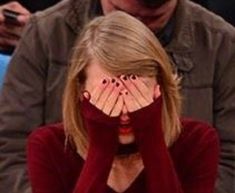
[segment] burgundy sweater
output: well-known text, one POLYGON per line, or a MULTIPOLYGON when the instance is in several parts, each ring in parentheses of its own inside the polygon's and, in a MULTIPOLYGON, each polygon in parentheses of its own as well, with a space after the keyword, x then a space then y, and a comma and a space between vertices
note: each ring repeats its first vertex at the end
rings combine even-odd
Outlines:
MULTIPOLYGON (((159 115, 157 119, 156 116, 160 112, 156 106, 160 104, 152 104, 142 110, 132 114, 131 118, 135 120, 133 125, 137 133, 136 136, 137 142, 143 161, 145 168, 131 185, 124 193, 213 193, 217 172, 219 152, 218 138, 215 129, 204 123, 188 119, 182 120, 182 126, 183 130, 176 142, 168 149, 164 143, 163 136, 159 123, 159 115), (147 131, 142 132, 141 128, 147 128, 152 128, 147 131), (154 119, 151 122, 151 115, 154 119), (146 118, 149 121, 142 121, 146 118)), ((65 139, 63 124, 56 124, 37 129, 29 138, 27 151, 29 176, 32 186, 33 193, 112 193, 116 192, 106 185, 107 180, 114 154, 111 150, 116 148, 110 144, 105 145, 110 147, 103 158, 99 153, 99 148, 92 149, 85 162, 76 152, 74 148, 70 145, 65 149, 64 143, 65 139)), ((88 111, 84 118, 95 117, 97 121, 97 113, 99 121, 110 121, 108 116, 103 115, 99 110, 87 103, 84 108, 88 111)), ((96 122, 86 127, 100 127, 96 122)), ((114 125, 108 125, 109 128, 114 125)))

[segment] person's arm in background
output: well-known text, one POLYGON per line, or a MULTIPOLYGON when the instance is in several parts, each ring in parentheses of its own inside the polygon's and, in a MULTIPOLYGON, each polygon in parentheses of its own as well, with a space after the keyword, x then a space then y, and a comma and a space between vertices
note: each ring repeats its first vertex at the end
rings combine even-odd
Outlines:
POLYGON ((3 50, 3 51, 15 48, 18 43, 21 36, 23 30, 29 19, 31 15, 31 13, 25 8, 22 5, 15 1, 11 1, 13 2, 10 2, 0 6, 0 51, 3 50), (17 19, 17 24, 8 23, 6 18, 3 13, 4 12, 4 8, 5 9, 12 11, 13 11, 19 14, 16 19, 17 19))
POLYGON ((15 51, 11 61, 6 75, 5 80, 0 96, 0 192, 9 193, 27 193, 31 192, 26 173, 25 164, 25 149, 26 139, 28 135, 33 129, 44 123, 44 111, 45 95, 44 91, 47 72, 47 66, 48 62, 42 42, 41 35, 38 31, 37 21, 33 21, 28 24, 26 28, 23 36, 19 45, 15 51))

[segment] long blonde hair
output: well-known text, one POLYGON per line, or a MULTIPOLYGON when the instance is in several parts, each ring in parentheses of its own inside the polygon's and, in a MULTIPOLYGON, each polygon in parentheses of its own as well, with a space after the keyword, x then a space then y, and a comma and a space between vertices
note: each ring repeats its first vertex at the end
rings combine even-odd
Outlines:
POLYGON ((95 57, 103 67, 114 75, 127 74, 135 74, 141 76, 155 76, 160 87, 163 100, 162 117, 162 122, 165 141, 167 146, 170 146, 177 138, 181 130, 179 118, 181 111, 181 99, 178 86, 179 81, 174 77, 170 59, 153 33, 142 23, 133 17, 123 12, 117 11, 104 16, 98 17, 87 24, 75 45, 68 74, 63 101, 63 121, 67 138, 72 140, 80 153, 85 156, 88 146, 88 138, 86 130, 84 129, 79 109, 79 98, 83 89, 84 83, 86 79, 86 75, 84 71, 86 67, 95 57))

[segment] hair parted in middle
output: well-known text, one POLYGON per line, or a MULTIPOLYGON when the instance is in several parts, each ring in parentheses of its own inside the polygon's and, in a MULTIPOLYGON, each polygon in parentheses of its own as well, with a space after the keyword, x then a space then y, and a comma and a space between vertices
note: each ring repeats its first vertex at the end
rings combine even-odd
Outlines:
POLYGON ((86 78, 85 69, 94 59, 98 61, 101 66, 115 76, 123 74, 134 74, 140 76, 156 77, 157 82, 160 86, 163 101, 162 116, 162 122, 165 142, 168 147, 176 140, 181 131, 181 127, 179 118, 181 113, 181 97, 179 91, 179 79, 174 75, 170 60, 165 51, 155 36, 153 32, 148 29, 143 23, 131 16, 121 11, 115 11, 105 16, 101 16, 94 19, 86 25, 75 44, 68 74, 63 101, 63 121, 67 138, 73 142, 81 155, 86 156, 89 137, 83 124, 80 112, 80 97, 83 91, 86 78))

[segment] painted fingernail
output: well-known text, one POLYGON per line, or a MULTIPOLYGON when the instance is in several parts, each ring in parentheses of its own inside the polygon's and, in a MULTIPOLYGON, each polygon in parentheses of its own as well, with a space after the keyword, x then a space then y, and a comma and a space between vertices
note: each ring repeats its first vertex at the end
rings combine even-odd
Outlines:
POLYGON ((123 80, 127 81, 125 80, 127 80, 127 76, 123 76, 123 80))
POLYGON ((125 95, 128 95, 128 92, 126 90, 125 95))
POLYGON ((116 82, 116 87, 119 87, 120 83, 116 82))
POLYGON ((106 84, 107 82, 107 80, 105 79, 103 79, 102 84, 106 84))
POLYGON ((136 78, 136 76, 135 75, 131 75, 131 77, 134 81, 136 78))
POLYGON ((116 83, 114 82, 117 80, 113 79, 111 81, 112 83, 116 83))

